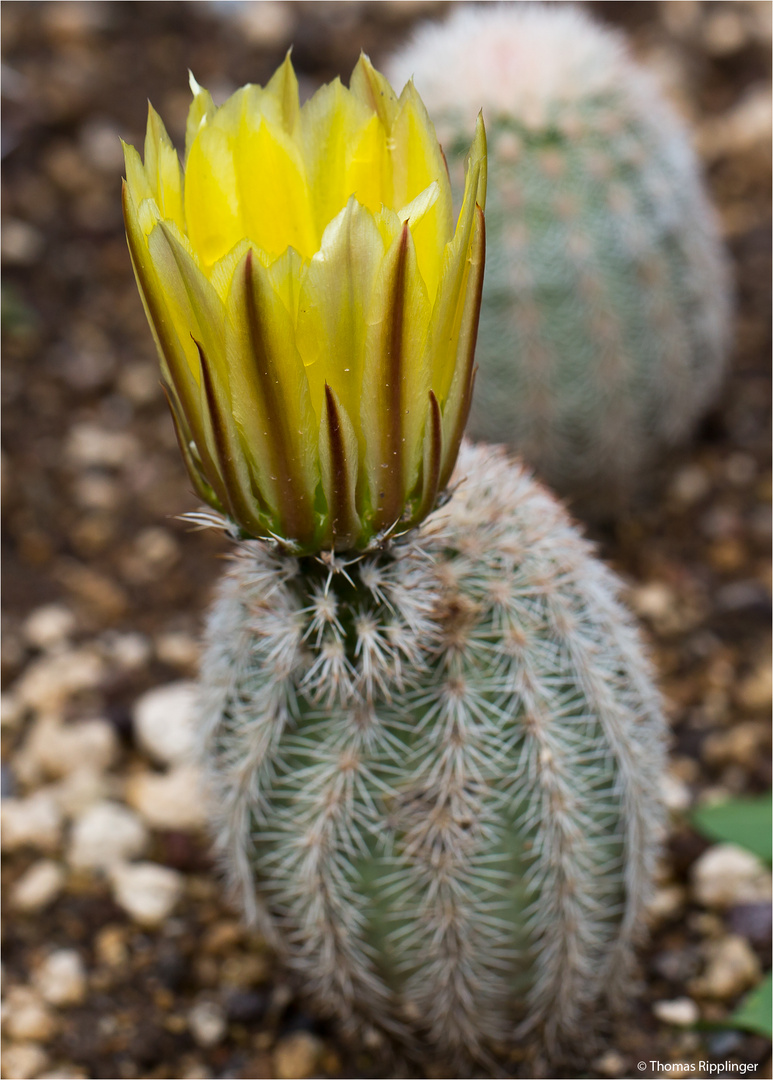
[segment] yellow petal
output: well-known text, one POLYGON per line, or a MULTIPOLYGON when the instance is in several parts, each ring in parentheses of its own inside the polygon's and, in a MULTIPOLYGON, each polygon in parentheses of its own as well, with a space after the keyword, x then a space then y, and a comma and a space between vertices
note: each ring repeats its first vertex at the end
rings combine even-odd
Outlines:
POLYGON ((392 126, 398 111, 398 97, 384 76, 374 69, 366 54, 361 53, 350 80, 350 90, 361 102, 378 115, 387 133, 391 133, 392 126))
POLYGON ((186 164, 193 143, 202 125, 213 116, 216 110, 210 93, 199 85, 191 72, 189 70, 189 82, 193 98, 189 110, 186 124, 185 147, 186 164))
POLYGON ((309 379, 316 416, 322 416, 325 381, 329 383, 358 432, 367 322, 374 287, 384 254, 384 246, 371 214, 353 198, 324 231, 320 250, 309 262, 300 289, 297 324, 297 342, 309 379))
POLYGON ((412 228, 419 268, 431 299, 436 296, 440 272, 440 258, 445 245, 453 236, 453 213, 451 189, 445 162, 429 116, 410 81, 401 94, 399 110, 394 120, 391 135, 393 178, 393 205, 397 208, 405 206, 435 181, 438 185, 438 196, 434 204, 412 228))
POLYGON ((187 231, 192 245, 205 266, 210 266, 227 254, 246 235, 231 137, 213 122, 208 122, 199 132, 190 149, 186 167, 184 197, 187 231))
POLYGON ((302 544, 310 543, 315 531, 314 497, 319 477, 317 459, 317 423, 311 405, 307 381, 300 356, 295 345, 291 317, 282 299, 282 288, 274 290, 269 271, 248 251, 235 271, 228 302, 227 347, 229 382, 233 414, 248 450, 258 486, 268 502, 277 521, 282 527, 281 534, 302 544))
POLYGON ((300 111, 300 133, 317 226, 320 233, 354 195, 363 205, 377 212, 383 203, 391 203, 391 169, 388 158, 385 131, 378 117, 337 79, 316 92, 300 111))
POLYGON ((126 182, 135 207, 138 207, 143 200, 154 197, 147 177, 143 163, 137 150, 132 146, 122 141, 126 174, 126 182))
POLYGON ((354 428, 346 411, 330 386, 326 384, 324 390, 324 406, 320 425, 319 446, 322 485, 329 513, 334 547, 346 550, 355 545, 362 526, 356 506, 356 490, 358 474, 358 443, 354 428))
POLYGON ((290 58, 289 49, 283 63, 274 74, 265 87, 266 94, 272 95, 277 101, 283 129, 289 134, 293 134, 298 118, 300 109, 298 83, 290 58))
POLYGON ((144 165, 151 191, 162 217, 173 221, 181 231, 185 230, 183 203, 183 177, 178 157, 161 119, 149 103, 146 137, 144 165))
POLYGON ((405 495, 415 484, 421 456, 426 403, 429 384, 428 336, 431 309, 424 284, 418 271, 415 249, 409 227, 405 224, 384 258, 369 311, 362 393, 361 424, 365 440, 364 464, 369 487, 373 528, 379 531, 391 526, 398 520, 405 504, 405 495))

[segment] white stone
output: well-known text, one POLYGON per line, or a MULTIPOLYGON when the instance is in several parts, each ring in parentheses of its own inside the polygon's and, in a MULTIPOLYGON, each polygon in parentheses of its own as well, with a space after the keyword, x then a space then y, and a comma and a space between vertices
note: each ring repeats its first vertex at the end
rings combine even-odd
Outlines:
POLYGON ((723 910, 740 903, 769 900, 771 896, 771 874, 759 859, 749 851, 732 844, 719 844, 710 848, 693 864, 691 872, 692 893, 695 899, 704 906, 713 909, 723 910))
POLYGON ((145 847, 148 837, 146 829, 135 813, 125 806, 109 801, 103 801, 92 806, 73 826, 67 857, 69 864, 76 868, 105 869, 140 855, 145 847))
POLYGON ((82 467, 99 467, 119 468, 136 459, 139 447, 135 437, 125 432, 112 431, 87 423, 80 423, 71 428, 65 447, 66 456, 75 464, 82 467))
POLYGON ((686 1027, 694 1025, 700 1019, 700 1011, 694 1000, 685 997, 655 1002, 652 1007, 653 1014, 661 1021, 675 1026, 686 1027))
POLYGON ((109 784, 107 774, 87 766, 75 770, 55 784, 48 786, 66 818, 79 818, 92 806, 109 798, 112 786, 119 782, 115 777, 109 778, 114 782, 109 784))
POLYGON ((204 1047, 211 1047, 221 1042, 227 1032, 227 1023, 222 1011, 215 1003, 207 1001, 200 1001, 190 1011, 188 1015, 188 1024, 190 1032, 198 1045, 204 1047))
POLYGON ((9 693, 4 693, 0 695, 0 726, 5 729, 11 729, 17 727, 22 719, 24 711, 22 706, 17 697, 9 693))
POLYGON ((55 900, 63 888, 65 880, 65 871, 61 864, 49 859, 43 859, 33 864, 13 886, 10 896, 12 906, 21 911, 30 912, 41 911, 55 900))
POLYGON ((87 985, 85 968, 79 953, 73 949, 60 949, 49 954, 34 973, 34 983, 44 999, 51 1004, 58 1006, 69 1006, 81 1003, 85 999, 87 985))
POLYGON ((39 1075, 46 1065, 48 1061, 46 1053, 41 1047, 31 1042, 19 1042, 9 1044, 3 1047, 2 1060, 2 1076, 16 1080, 31 1080, 39 1075))
POLYGON ((22 627, 22 633, 29 645, 39 649, 46 650, 62 645, 74 632, 76 624, 75 618, 70 609, 60 604, 50 604, 36 609, 28 616, 22 627))
POLYGON ((74 694, 97 687, 104 677, 104 663, 94 652, 86 649, 79 649, 43 656, 29 665, 15 686, 14 691, 22 705, 42 711, 57 712, 74 694))
POLYGON ((182 893, 184 880, 181 874, 169 868, 154 863, 145 862, 134 864, 116 864, 111 871, 111 880, 115 902, 137 922, 148 927, 158 925, 171 913, 182 893))
POLYGON ((59 777, 86 767, 98 772, 108 769, 116 760, 119 750, 118 738, 114 728, 107 721, 100 719, 85 720, 74 723, 64 723, 55 716, 42 716, 34 724, 19 756, 21 760, 20 775, 28 780, 34 780, 36 775, 59 777))
POLYGON ((671 812, 677 814, 688 810, 692 802, 692 795, 689 788, 682 779, 672 772, 667 772, 660 779, 661 791, 664 805, 671 812))
POLYGON ((12 1039, 46 1042, 54 1035, 57 1026, 55 1017, 46 1005, 37 991, 29 986, 13 986, 7 992, 4 998, 2 1007, 3 1029, 4 1034, 12 1039))
POLYGON ((3 851, 11 851, 26 847, 44 851, 54 851, 60 842, 63 823, 61 811, 56 800, 49 791, 41 790, 25 798, 3 799, 0 805, 0 812, 2 823, 0 838, 3 851))
POLYGON ((199 768, 189 765, 180 765, 164 774, 145 771, 130 776, 126 785, 126 800, 152 828, 189 830, 203 827, 208 819, 203 780, 199 768))
POLYGON ((690 990, 702 997, 723 1000, 731 1000, 756 984, 761 979, 761 970, 759 960, 747 941, 739 935, 729 935, 717 941, 709 943, 707 951, 707 965, 703 975, 690 984, 690 990))
POLYGON ((194 722, 197 688, 195 683, 188 681, 178 681, 153 690, 143 695, 136 703, 134 713, 134 727, 138 743, 153 759, 163 764, 171 764, 185 760, 191 752, 194 741, 194 722))
POLYGON ((109 659, 125 670, 136 670, 145 666, 150 662, 153 650, 150 639, 141 633, 128 633, 120 634, 116 633, 105 637, 104 648, 109 659))

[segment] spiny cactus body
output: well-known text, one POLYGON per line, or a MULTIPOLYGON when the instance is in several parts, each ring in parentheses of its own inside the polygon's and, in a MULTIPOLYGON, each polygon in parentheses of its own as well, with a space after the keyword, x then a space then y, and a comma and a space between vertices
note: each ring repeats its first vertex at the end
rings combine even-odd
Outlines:
POLYGON ((616 598, 617 585, 550 495, 497 449, 463 447, 454 497, 420 528, 382 552, 351 560, 288 557, 255 540, 240 545, 211 614, 202 672, 201 749, 214 792, 222 858, 248 913, 272 938, 317 1004, 354 1033, 370 1026, 459 1063, 532 1027, 545 1027, 548 1041, 579 1034, 589 1006, 627 981, 632 943, 650 887, 660 822, 658 781, 662 765, 662 716, 636 633, 616 598))
POLYGON ((477 356, 479 367, 469 433, 516 447, 547 481, 565 494, 607 500, 628 487, 660 448, 685 437, 717 392, 728 347, 729 305, 727 273, 714 219, 703 189, 688 135, 651 80, 632 60, 620 39, 568 5, 485 5, 457 11, 444 26, 425 26, 388 68, 397 81, 413 75, 445 147, 456 184, 470 124, 482 106, 488 134, 487 259, 477 356))

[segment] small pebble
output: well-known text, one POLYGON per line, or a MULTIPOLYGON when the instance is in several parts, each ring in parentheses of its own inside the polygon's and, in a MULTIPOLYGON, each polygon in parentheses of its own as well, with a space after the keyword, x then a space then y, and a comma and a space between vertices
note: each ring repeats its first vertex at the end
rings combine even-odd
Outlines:
POLYGON ((23 707, 17 697, 9 693, 3 693, 0 697, 0 726, 5 729, 12 729, 17 727, 21 721, 24 713, 23 707))
POLYGON ((0 839, 3 851, 11 851, 26 847, 49 852, 57 848, 61 838, 63 822, 61 810, 52 794, 44 789, 22 799, 12 798, 2 800, 0 807, 2 826, 0 833, 0 839))
POLYGON ((315 1073, 323 1050, 323 1043, 309 1031, 295 1031, 283 1037, 277 1044, 274 1051, 274 1061, 278 1080, 304 1080, 315 1073))
POLYGON ((197 688, 193 682, 179 681, 153 690, 141 696, 135 704, 134 717, 135 732, 138 744, 154 760, 162 764, 173 764, 186 759, 192 749, 194 738, 194 710, 197 697, 197 688))
POLYGON ((184 882, 183 876, 170 868, 153 863, 144 862, 135 864, 117 864, 111 870, 111 880, 115 902, 140 925, 155 926, 163 922, 171 912, 181 896, 184 882))
POLYGON ((677 918, 683 912, 686 902, 686 891, 681 885, 667 885, 656 890, 647 908, 648 917, 654 926, 669 922, 677 918))
POLYGON ((57 800, 59 806, 66 817, 73 818, 80 818, 94 805, 104 801, 111 792, 111 779, 102 771, 86 766, 75 770, 58 782, 48 788, 57 800))
POLYGON ((71 723, 62 723, 58 718, 51 716, 42 716, 34 724, 18 756, 19 773, 29 782, 33 782, 37 776, 63 777, 75 770, 88 767, 98 772, 107 770, 115 761, 118 755, 118 741, 114 728, 105 720, 95 719, 71 723))
POLYGON ((270 1003, 270 997, 268 992, 250 989, 236 990, 229 994, 226 1002, 227 1018, 232 1022, 248 1025, 258 1024, 265 1016, 270 1003))
POLYGON ((65 883, 65 871, 60 863, 47 859, 43 859, 33 864, 14 885, 10 895, 11 903, 18 910, 28 912, 37 912, 47 908, 59 895, 65 883))
POLYGON ((144 667, 151 661, 153 649, 150 639, 141 633, 128 633, 120 634, 116 633, 106 636, 104 643, 105 650, 111 660, 124 670, 133 671, 144 667))
POLYGON ((61 949, 50 953, 34 973, 34 981, 37 988, 46 1001, 57 1006, 69 1006, 81 1003, 86 996, 86 971, 80 955, 75 949, 61 949))
POLYGON ((47 650, 60 646, 66 642, 75 630, 76 623, 74 615, 69 608, 59 604, 52 604, 35 609, 27 618, 22 627, 22 632, 28 644, 35 648, 47 650))
POLYGON ((696 1002, 689 998, 683 997, 678 999, 655 1002, 652 1007, 652 1011, 657 1018, 665 1023, 681 1027, 688 1027, 693 1025, 700 1019, 700 1012, 696 1002))
POLYGON ((690 808, 692 801, 692 795, 690 789, 685 782, 671 771, 664 773, 660 780, 661 793, 664 804, 668 810, 675 814, 683 813, 690 808))
POLYGON ((139 448, 136 438, 125 432, 107 430, 88 423, 80 423, 71 428, 65 447, 65 454, 73 464, 82 468, 120 468, 137 458, 139 448))
POLYGON ((96 688, 104 678, 104 666, 102 661, 95 653, 84 649, 43 656, 29 665, 15 686, 14 691, 22 705, 42 711, 56 713, 71 698, 80 692, 96 688))
POLYGON ((690 984, 691 990, 699 996, 725 1001, 733 999, 745 990, 756 984, 762 975, 759 960, 745 939, 737 935, 729 935, 719 941, 710 943, 708 947, 708 963, 703 975, 690 984))
POLYGON ((40 1046, 33 1042, 17 1042, 8 1044, 3 1047, 2 1060, 3 1075, 14 1080, 32 1080, 39 1075, 49 1062, 46 1053, 40 1046))
POLYGON ((104 869, 140 855, 145 848, 148 838, 146 829, 136 814, 125 806, 109 801, 94 804, 74 824, 67 856, 69 864, 77 868, 104 869))
POLYGON ((209 1001, 201 1001, 192 1008, 188 1015, 188 1024, 191 1034, 198 1045, 204 1047, 211 1047, 221 1042, 227 1032, 227 1024, 225 1016, 219 1006, 209 1001))
POLYGON ((602 1077, 617 1078, 625 1075, 627 1065, 627 1061, 621 1054, 614 1050, 608 1050, 594 1061, 594 1067, 602 1077))
POLYGON ((200 652, 198 643, 191 635, 175 632, 170 632, 157 636, 156 641, 156 652, 159 660, 172 667, 187 671, 194 670, 199 660, 200 652))
POLYGON ((770 663, 766 660, 751 673, 743 679, 738 688, 736 696, 739 704, 746 710, 752 712, 756 711, 769 710, 773 699, 773 676, 770 663))
POLYGON ((708 908, 722 910, 741 903, 771 900, 771 880, 770 873, 759 859, 750 852, 733 844, 717 844, 704 852, 691 868, 691 883, 693 896, 697 902, 708 908))
POLYGON ((46 1005, 37 991, 27 986, 14 986, 7 991, 3 1003, 3 1031, 7 1036, 21 1041, 46 1042, 52 1038, 57 1028, 56 1017, 46 1005))
POLYGON ((126 787, 126 800, 142 817, 151 828, 191 830, 203 827, 209 819, 204 791, 204 784, 199 768, 182 764, 163 775, 146 770, 129 777, 126 787))

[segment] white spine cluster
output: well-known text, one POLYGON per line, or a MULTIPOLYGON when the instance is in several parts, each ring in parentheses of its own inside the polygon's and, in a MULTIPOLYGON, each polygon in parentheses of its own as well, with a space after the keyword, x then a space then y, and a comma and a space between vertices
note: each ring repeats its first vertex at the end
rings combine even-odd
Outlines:
POLYGON ((203 668, 202 750, 215 794, 221 854, 251 918, 259 917, 318 1005, 353 1031, 366 1023, 458 1063, 511 1040, 515 1026, 544 1029, 548 1043, 580 1035, 590 1007, 612 986, 625 985, 633 941, 651 882, 661 816, 657 791, 663 756, 663 718, 634 629, 616 599, 616 580, 592 556, 557 502, 498 450, 464 447, 460 457, 455 495, 422 528, 384 553, 359 559, 295 560, 254 542, 240 545, 211 616, 203 668))

